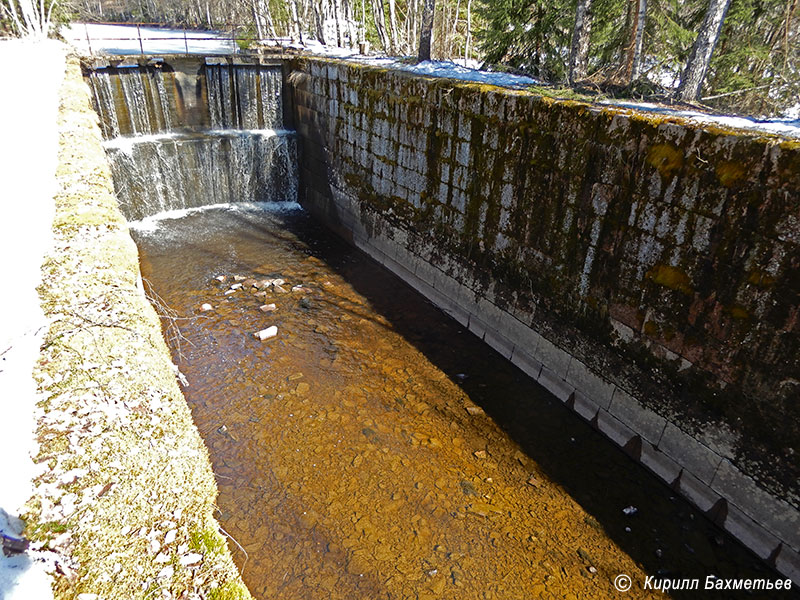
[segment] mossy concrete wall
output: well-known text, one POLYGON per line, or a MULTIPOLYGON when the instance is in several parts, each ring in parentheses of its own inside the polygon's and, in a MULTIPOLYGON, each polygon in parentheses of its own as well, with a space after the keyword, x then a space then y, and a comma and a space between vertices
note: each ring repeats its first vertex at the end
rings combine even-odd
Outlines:
POLYGON ((297 59, 290 63, 289 86, 302 147, 301 202, 331 226, 410 283, 531 376, 783 572, 800 581, 797 454, 800 426, 800 276, 800 143, 699 126, 676 119, 541 97, 533 94, 325 59, 297 59))

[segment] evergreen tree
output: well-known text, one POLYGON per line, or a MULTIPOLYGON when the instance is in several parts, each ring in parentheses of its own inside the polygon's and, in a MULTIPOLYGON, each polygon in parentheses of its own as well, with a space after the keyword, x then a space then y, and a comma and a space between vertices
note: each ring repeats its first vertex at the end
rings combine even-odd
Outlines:
POLYGON ((485 26, 474 33, 487 64, 504 64, 527 72, 547 82, 566 79, 567 67, 567 52, 574 15, 572 9, 560 0, 481 0, 476 11, 485 26))

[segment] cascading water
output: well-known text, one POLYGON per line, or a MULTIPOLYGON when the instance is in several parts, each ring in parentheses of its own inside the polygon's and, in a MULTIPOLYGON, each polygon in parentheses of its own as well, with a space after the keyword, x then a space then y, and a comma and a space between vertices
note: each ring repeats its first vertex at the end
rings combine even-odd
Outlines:
POLYGON ((154 65, 132 67, 101 69, 90 72, 89 79, 93 92, 96 109, 100 117, 103 134, 107 140, 123 135, 146 135, 171 131, 177 119, 175 103, 170 100, 162 69, 154 65))
POLYGON ((296 142, 292 132, 270 130, 247 132, 229 131, 219 132, 115 139, 105 143, 115 181, 126 183, 117 186, 117 195, 122 213, 130 220, 136 220, 164 211, 243 201, 267 202, 297 199, 296 142))
POLYGON ((282 77, 281 69, 247 66, 221 64, 219 65, 206 65, 205 70, 208 93, 208 101, 212 129, 258 129, 267 128, 278 129, 283 126, 281 97, 282 77))
POLYGON ((294 132, 283 129, 282 70, 280 66, 254 65, 205 64, 193 76, 157 63, 92 70, 88 75, 101 125, 122 212, 128 219, 135 220, 164 211, 243 201, 297 201, 296 142, 294 132))

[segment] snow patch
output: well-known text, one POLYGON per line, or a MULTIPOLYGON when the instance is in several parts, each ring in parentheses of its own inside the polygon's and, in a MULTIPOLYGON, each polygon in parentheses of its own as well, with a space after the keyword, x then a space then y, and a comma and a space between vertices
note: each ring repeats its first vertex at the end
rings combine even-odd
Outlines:
POLYGON ((518 88, 542 83, 530 77, 497 72, 484 71, 463 66, 450 61, 426 61, 415 64, 409 64, 393 58, 384 58, 366 57, 364 58, 357 58, 360 62, 364 62, 378 66, 406 71, 424 76, 448 78, 487 84, 501 87, 518 88))
POLYGON ((600 103, 622 108, 668 115, 684 118, 695 123, 716 125, 736 129, 774 134, 790 137, 800 137, 800 119, 794 118, 759 119, 729 115, 711 114, 688 110, 683 110, 651 103, 622 100, 605 100, 600 103))
POLYGON ((141 27, 137 30, 136 26, 81 23, 73 23, 61 28, 60 32, 63 38, 85 54, 101 52, 120 55, 145 54, 185 54, 188 46, 188 53, 211 54, 229 54, 238 52, 238 46, 231 40, 221 39, 222 35, 216 32, 208 32, 148 27, 141 27), (139 35, 142 39, 140 47, 139 35))
MULTIPOLYGON (((14 517, 32 494, 32 480, 38 473, 31 457, 39 452, 34 437, 34 407, 38 399, 32 374, 47 323, 41 308, 36 288, 41 282, 41 266, 44 255, 52 245, 53 196, 56 190, 55 171, 57 165, 58 133, 56 123, 59 90, 65 69, 65 46, 53 41, 0 40, 0 80, 6 82, 25 81, 24 94, 12 86, 5 86, 0 93, 0 179, 3 183, 5 201, 3 218, 0 222, 0 262, 6 287, 0 307, 0 387, 3 391, 2 426, 0 445, 3 467, 0 483, 0 531, 12 536, 18 535, 19 524, 14 517)), ((7 600, 52 598, 49 579, 40 560, 31 552, 7 558, 0 552, 0 595, 7 600)))

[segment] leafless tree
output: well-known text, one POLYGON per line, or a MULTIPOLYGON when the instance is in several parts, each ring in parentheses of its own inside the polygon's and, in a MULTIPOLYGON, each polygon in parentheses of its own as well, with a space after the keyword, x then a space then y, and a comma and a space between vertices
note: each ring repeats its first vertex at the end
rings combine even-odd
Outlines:
POLYGON ((31 0, 3 0, 0 4, 1 14, 12 23, 14 31, 20 36, 38 38, 46 38, 50 30, 52 11, 56 2, 42 0, 38 2, 31 0))

